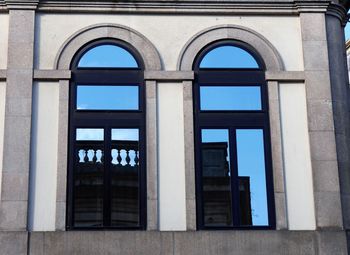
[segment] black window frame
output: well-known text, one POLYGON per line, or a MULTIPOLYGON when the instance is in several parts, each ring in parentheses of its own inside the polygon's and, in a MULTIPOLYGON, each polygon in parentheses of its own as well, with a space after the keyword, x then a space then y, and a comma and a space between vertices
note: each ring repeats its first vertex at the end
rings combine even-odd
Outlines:
POLYGON ((231 230, 235 229, 242 230, 266 230, 276 229, 275 207, 272 164, 270 131, 267 83, 265 77, 265 65, 259 54, 250 46, 241 41, 229 40, 220 40, 206 46, 199 52, 193 64, 193 68, 195 75, 195 79, 193 89, 195 155, 196 194, 197 226, 197 230, 231 230), (202 170, 201 145, 202 141, 201 134, 203 129, 227 129, 229 133, 229 142, 230 168, 232 172, 231 179, 231 192, 232 196, 231 200, 232 218, 233 226, 205 226, 204 221, 202 170), (269 225, 265 226, 240 225, 239 208, 238 173, 236 134, 237 129, 263 129, 266 186, 268 218, 269 225), (200 110, 200 86, 215 86, 260 86, 261 98, 261 110, 200 110), (238 47, 246 51, 254 57, 258 64, 259 68, 200 68, 200 64, 205 55, 212 50, 222 46, 231 46, 238 47))
POLYGON ((91 42, 82 47, 75 55, 71 64, 72 77, 70 81, 69 92, 69 117, 68 148, 67 201, 66 226, 66 230, 146 230, 147 207, 146 200, 147 196, 146 181, 146 127, 145 118, 146 112, 144 70, 144 64, 140 55, 134 47, 120 40, 107 38, 103 38, 91 42), (105 164, 104 179, 103 218, 103 227, 80 227, 74 226, 74 162, 76 158, 75 152, 76 128, 100 128, 104 129, 104 162, 111 162, 112 158, 111 153, 106 153, 111 151, 112 134, 112 129, 126 128, 129 129, 137 128, 139 131, 139 219, 139 225, 134 227, 115 226, 111 226, 111 210, 110 206, 111 196, 111 189, 110 185, 106 185, 110 179, 111 175, 110 171, 111 163, 105 164), (77 109, 77 89, 78 85, 95 85, 114 86, 137 85, 139 92, 139 106, 138 110, 84 110, 77 109), (93 48, 102 45, 114 45, 122 48, 128 51, 135 59, 138 65, 138 68, 124 68, 78 67, 79 61, 86 52, 93 48))

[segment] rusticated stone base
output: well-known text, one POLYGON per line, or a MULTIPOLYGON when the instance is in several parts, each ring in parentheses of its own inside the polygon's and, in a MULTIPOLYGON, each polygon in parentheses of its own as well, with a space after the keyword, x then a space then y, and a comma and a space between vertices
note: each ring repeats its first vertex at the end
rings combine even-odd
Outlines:
POLYGON ((178 232, 138 231, 75 231, 63 232, 0 232, 0 255, 20 255, 24 254, 37 255, 76 254, 110 254, 153 255, 157 254, 210 255, 228 254, 251 255, 257 254, 280 255, 288 254, 293 255, 347 255, 346 233, 342 231, 209 231, 178 232))

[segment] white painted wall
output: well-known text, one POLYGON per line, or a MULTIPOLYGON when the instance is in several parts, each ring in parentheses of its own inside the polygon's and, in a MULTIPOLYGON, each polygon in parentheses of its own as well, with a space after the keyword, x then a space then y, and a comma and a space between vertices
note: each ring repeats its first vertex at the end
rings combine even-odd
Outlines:
POLYGON ((7 57, 8 41, 8 37, 9 21, 8 14, 0 14, 0 58, 0 69, 6 69, 7 65, 7 57))
POLYGON ((183 95, 183 87, 182 83, 158 83, 158 137, 159 145, 158 150, 159 170, 159 223, 161 231, 186 231, 186 208, 185 185, 185 162, 184 139, 183 95))
POLYGON ((279 52, 288 71, 298 71, 303 70, 303 58, 299 17, 269 16, 213 16, 159 15, 126 15, 122 14, 114 15, 84 14, 37 14, 37 25, 41 31, 37 33, 36 48, 38 58, 35 64, 36 67, 42 69, 50 69, 53 67, 55 58, 60 48, 67 39, 79 30, 91 25, 102 23, 111 23, 123 25, 131 28, 141 33, 153 43, 159 52, 164 64, 165 70, 176 70, 176 67, 180 52, 186 43, 197 33, 213 26, 230 24, 243 26, 254 30, 267 38, 279 52))
POLYGON ((29 228, 33 231, 55 231, 56 199, 57 175, 58 134, 59 97, 59 84, 50 82, 39 82, 34 84, 33 95, 32 139, 31 149, 32 153, 31 164, 31 174, 29 216, 29 228))
POLYGON ((286 191, 287 202, 288 226, 290 230, 313 230, 316 228, 313 190, 313 185, 311 161, 307 119, 306 93, 304 84, 280 84, 279 89, 281 114, 283 147, 286 191))
POLYGON ((4 82, 0 82, 0 199, 1 197, 1 191, 2 177, 3 159, 3 155, 4 137, 4 128, 5 114, 5 110, 6 90, 6 83, 4 82))

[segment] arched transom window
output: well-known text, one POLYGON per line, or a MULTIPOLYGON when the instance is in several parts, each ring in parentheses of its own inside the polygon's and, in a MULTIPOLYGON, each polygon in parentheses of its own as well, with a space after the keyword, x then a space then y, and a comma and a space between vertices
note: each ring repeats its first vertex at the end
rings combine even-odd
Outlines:
POLYGON ((274 228, 275 224, 272 179, 269 130, 269 122, 266 81, 264 75, 264 65, 258 54, 248 46, 242 43, 233 41, 220 41, 208 46, 200 52, 195 61, 194 68, 196 75, 194 90, 195 119, 196 161, 197 215, 198 229, 261 228, 274 228))
POLYGON ((145 218, 146 212, 145 197, 145 111, 143 77, 143 63, 137 51, 131 46, 117 40, 102 40, 88 44, 77 53, 71 65, 73 75, 70 88, 69 160, 68 207, 67 229, 91 228, 96 229, 117 228, 126 229, 145 229, 145 218))

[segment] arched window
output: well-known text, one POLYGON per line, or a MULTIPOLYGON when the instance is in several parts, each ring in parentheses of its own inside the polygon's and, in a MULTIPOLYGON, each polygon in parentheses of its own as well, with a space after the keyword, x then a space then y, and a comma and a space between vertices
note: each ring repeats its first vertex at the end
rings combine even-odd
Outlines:
POLYGON ((197 211, 197 221, 199 229, 267 228, 274 228, 275 224, 272 180, 267 89, 264 74, 264 64, 260 57, 248 46, 240 42, 228 41, 220 41, 209 46, 200 52, 195 61, 194 68, 196 75, 194 90, 195 118, 197 211))
POLYGON ((94 229, 118 228, 125 229, 145 229, 146 206, 145 171, 145 90, 143 84, 143 75, 144 65, 137 51, 130 46, 120 41, 110 40, 102 40, 88 44, 77 53, 71 65, 72 75, 70 90, 69 156, 68 211, 67 229, 89 228, 94 229))

